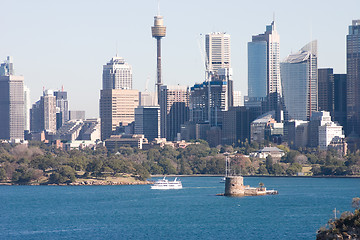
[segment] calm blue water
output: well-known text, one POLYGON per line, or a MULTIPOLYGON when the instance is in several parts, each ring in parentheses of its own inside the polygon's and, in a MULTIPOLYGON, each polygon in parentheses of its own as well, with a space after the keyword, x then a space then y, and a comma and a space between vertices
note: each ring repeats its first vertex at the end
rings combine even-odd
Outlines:
POLYGON ((224 192, 224 185, 219 183, 220 177, 184 177, 182 180, 184 189, 178 190, 152 190, 148 186, 0 186, 0 239, 314 239, 318 228, 326 224, 327 220, 333 216, 332 210, 336 207, 340 212, 351 210, 351 201, 353 197, 360 196, 360 179, 278 178, 245 178, 245 184, 256 186, 262 181, 268 189, 274 188, 279 191, 279 195, 252 197, 235 198, 215 196, 215 194, 224 192))

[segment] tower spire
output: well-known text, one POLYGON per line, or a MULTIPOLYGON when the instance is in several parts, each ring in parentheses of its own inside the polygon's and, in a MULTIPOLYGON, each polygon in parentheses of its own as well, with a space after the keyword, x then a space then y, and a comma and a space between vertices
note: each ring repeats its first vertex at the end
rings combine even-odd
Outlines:
POLYGON ((163 17, 160 15, 158 15, 154 17, 154 25, 152 28, 152 37, 156 38, 157 42, 157 81, 156 86, 157 84, 157 91, 158 103, 160 106, 160 92, 162 83, 161 70, 161 38, 165 37, 166 33, 166 28, 163 24, 163 17))

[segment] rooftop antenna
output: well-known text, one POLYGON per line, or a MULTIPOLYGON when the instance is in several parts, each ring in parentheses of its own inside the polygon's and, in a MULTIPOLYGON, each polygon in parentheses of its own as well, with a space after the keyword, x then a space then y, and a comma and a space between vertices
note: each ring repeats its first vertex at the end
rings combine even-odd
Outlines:
POLYGON ((62 84, 62 92, 64 92, 64 86, 62 84))
POLYGON ((116 41, 116 57, 118 57, 118 41, 116 41))
POLYGON ((158 8, 157 15, 160 16, 160 0, 158 0, 158 8))
POLYGON ((150 78, 148 74, 145 87, 145 92, 149 91, 148 90, 148 86, 150 78))

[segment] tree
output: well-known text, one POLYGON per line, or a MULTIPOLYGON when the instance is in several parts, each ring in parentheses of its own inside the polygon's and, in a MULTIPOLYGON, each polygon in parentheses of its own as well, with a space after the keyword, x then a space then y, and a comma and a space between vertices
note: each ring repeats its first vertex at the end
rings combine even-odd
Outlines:
POLYGON ((277 163, 273 165, 272 170, 273 172, 272 173, 276 175, 280 175, 284 174, 284 170, 282 166, 278 163, 277 163))
POLYGON ((302 171, 302 166, 300 164, 296 163, 292 163, 286 171, 287 174, 293 176, 291 175, 296 175, 297 173, 302 171))
POLYGON ((267 171, 271 174, 273 173, 273 160, 271 155, 269 155, 266 157, 266 161, 265 164, 266 162, 266 167, 267 171))
POLYGON ((266 175, 269 174, 265 166, 263 164, 261 165, 260 166, 258 170, 258 173, 262 175, 266 175))
POLYGON ((75 171, 72 167, 68 166, 62 166, 58 171, 51 174, 49 178, 48 182, 54 184, 60 184, 74 182, 76 178, 75 177, 75 171))
POLYGON ((0 181, 8 180, 7 179, 6 172, 4 168, 2 166, 0 169, 0 181))

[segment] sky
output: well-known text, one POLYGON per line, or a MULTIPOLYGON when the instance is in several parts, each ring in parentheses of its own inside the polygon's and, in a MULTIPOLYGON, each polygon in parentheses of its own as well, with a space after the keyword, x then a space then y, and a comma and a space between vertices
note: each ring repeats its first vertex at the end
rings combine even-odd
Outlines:
MULTIPOLYGON (((25 85, 30 88, 32 104, 40 98, 43 88, 57 90, 63 86, 68 95, 70 110, 86 110, 86 118, 99 117, 99 98, 102 85, 102 68, 116 53, 133 67, 133 88, 143 92, 147 86, 150 91, 155 89, 156 73, 156 40, 151 37, 151 28, 154 16, 158 11, 158 0, 104 0, 100 1, 86 0, 12 0, 0 0, 1 33, 0 38, 0 63, 8 56, 13 56, 16 75, 24 75, 25 85)), ((280 55, 283 60, 288 54, 296 52, 311 40, 318 40, 318 68, 334 68, 334 73, 346 73, 346 38, 348 27, 354 19, 360 19, 360 0, 332 0, 324 1, 304 0, 300 1, 276 0, 241 1, 237 0, 160 0, 160 13, 164 18, 164 24, 167 28, 167 35, 162 41, 162 60, 163 82, 168 85, 191 85, 204 81, 204 63, 201 52, 204 40, 201 34, 212 32, 225 32, 231 35, 231 49, 234 86, 234 90, 240 90, 243 95, 247 95, 247 42, 251 41, 251 36, 263 33, 275 16, 276 27, 280 37, 280 55)))

